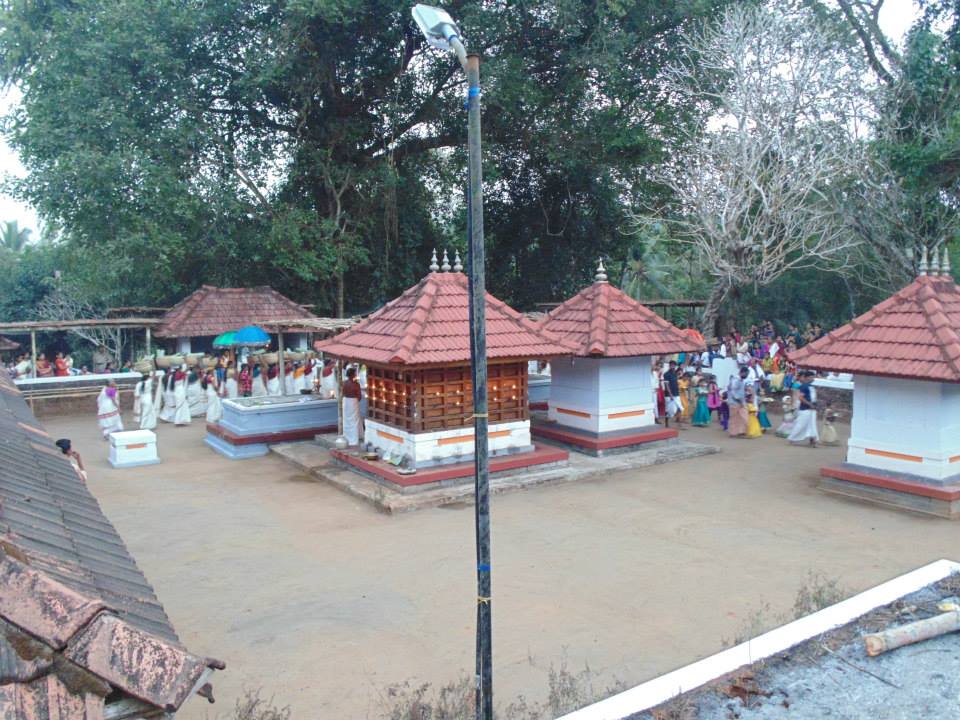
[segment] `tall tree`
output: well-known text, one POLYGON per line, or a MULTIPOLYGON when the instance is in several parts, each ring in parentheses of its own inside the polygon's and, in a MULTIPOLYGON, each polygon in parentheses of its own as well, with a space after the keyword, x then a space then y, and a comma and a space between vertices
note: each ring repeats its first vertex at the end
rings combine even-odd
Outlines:
POLYGON ((666 69, 667 84, 679 97, 716 104, 717 112, 684 136, 673 158, 661 168, 660 177, 675 193, 673 225, 677 240, 694 246, 713 284, 702 319, 703 331, 714 334, 723 302, 745 286, 766 286, 788 271, 812 267, 835 269, 859 241, 841 215, 843 183, 862 169, 864 152, 857 136, 872 106, 861 85, 862 72, 843 32, 823 16, 773 3, 760 5, 731 7, 719 20, 683 37, 681 58, 666 69))
MULTIPOLYGON (((192 0, 11 0, 0 10, 2 78, 23 88, 23 105, 8 120, 8 139, 19 150, 30 175, 16 189, 48 219, 59 222, 70 245, 108 260, 116 271, 145 280, 126 284, 131 300, 171 301, 200 282, 270 283, 327 311, 362 308, 385 299, 423 273, 429 248, 461 232, 465 127, 462 111, 463 82, 454 58, 425 50, 404 0, 232 0, 212 3, 192 0)), ((643 169, 658 158, 662 140, 686 122, 697 105, 665 100, 656 75, 674 55, 679 31, 712 13, 729 0, 639 0, 632 2, 563 0, 513 5, 462 0, 450 6, 474 48, 484 53, 484 132, 493 289, 522 304, 565 293, 599 252, 624 255, 627 243, 618 231, 624 199, 653 191, 643 169)))

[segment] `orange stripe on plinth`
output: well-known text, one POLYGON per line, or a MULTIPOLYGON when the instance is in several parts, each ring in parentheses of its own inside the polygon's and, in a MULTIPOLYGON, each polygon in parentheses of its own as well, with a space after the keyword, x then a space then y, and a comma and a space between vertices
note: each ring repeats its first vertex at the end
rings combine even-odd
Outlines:
POLYGON ((557 408, 557 412, 563 414, 579 417, 586 418, 590 418, 592 414, 563 408, 557 408))
POLYGON ((949 463, 951 463, 960 462, 960 455, 956 455, 958 456, 954 456, 949 459, 949 463))
MULTIPOLYGON (((473 442, 476 437, 472 434, 468 435, 437 439, 437 445, 444 445, 457 444, 467 442, 473 442)), ((490 439, 509 436, 511 434, 511 430, 501 430, 488 433, 488 438, 490 439)))
POLYGON ((910 462, 921 463, 923 462, 923 458, 919 456, 873 449, 865 449, 865 454, 906 461, 910 462))
POLYGON ((641 416, 645 415, 646 411, 644 410, 640 410, 636 411, 630 411, 608 414, 607 418, 611 420, 616 419, 641 416))
POLYGON ((141 449, 147 447, 147 443, 140 443, 136 444, 129 444, 123 447, 127 450, 141 449))
POLYGON ((403 438, 383 431, 377 430, 377 435, 385 439, 400 443, 404 442, 403 438))

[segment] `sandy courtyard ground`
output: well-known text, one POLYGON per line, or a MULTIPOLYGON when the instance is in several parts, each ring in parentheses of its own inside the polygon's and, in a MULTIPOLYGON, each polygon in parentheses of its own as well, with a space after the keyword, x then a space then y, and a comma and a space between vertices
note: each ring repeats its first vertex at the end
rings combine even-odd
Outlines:
MULTIPOLYGON (((202 422, 183 429, 159 427, 160 465, 126 470, 111 469, 93 415, 44 420, 52 436, 71 438, 86 462, 92 490, 153 585, 187 648, 225 660, 228 670, 215 675, 216 706, 194 697, 178 716, 186 720, 226 717, 242 688, 257 688, 292 708, 294 719, 382 717, 384 688, 407 680, 443 684, 473 669, 474 559, 472 507, 435 509, 384 517, 359 501, 304 476, 275 455, 234 463, 204 447, 202 422)), ((817 467, 842 459, 842 448, 792 448, 780 439, 728 440, 716 429, 684 431, 684 439, 720 445, 722 454, 612 475, 596 481, 532 489, 495 497, 492 501, 495 693, 501 705, 521 694, 542 699, 549 667, 565 658, 573 670, 588 664, 605 678, 634 684, 719 650, 764 602, 776 613, 788 613, 807 571, 819 571, 855 592, 940 557, 959 559, 960 524, 875 507, 826 495, 814 489, 817 467)))

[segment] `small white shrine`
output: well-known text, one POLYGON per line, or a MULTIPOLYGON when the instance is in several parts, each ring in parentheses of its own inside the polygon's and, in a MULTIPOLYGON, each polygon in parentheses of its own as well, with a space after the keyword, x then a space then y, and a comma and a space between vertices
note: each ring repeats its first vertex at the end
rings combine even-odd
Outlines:
MULTIPOLYGON (((601 260, 594 283, 550 312, 542 323, 543 329, 577 346, 578 350, 573 357, 558 359, 552 365, 548 420, 560 428, 567 428, 601 438, 606 434, 651 429, 655 420, 651 365, 653 357, 703 349, 700 343, 609 283, 601 260)), ((535 428, 535 434, 552 437, 550 427, 535 428)), ((583 444, 577 437, 555 439, 583 444)))
POLYGON ((960 290, 950 274, 949 256, 944 252, 942 265, 935 253, 930 264, 924 252, 919 276, 913 283, 851 322, 791 355, 800 367, 854 374, 853 413, 845 465, 835 468, 823 468, 821 475, 839 481, 871 488, 873 499, 948 516, 960 514, 960 290), (899 503, 897 496, 911 495, 921 498, 899 503))

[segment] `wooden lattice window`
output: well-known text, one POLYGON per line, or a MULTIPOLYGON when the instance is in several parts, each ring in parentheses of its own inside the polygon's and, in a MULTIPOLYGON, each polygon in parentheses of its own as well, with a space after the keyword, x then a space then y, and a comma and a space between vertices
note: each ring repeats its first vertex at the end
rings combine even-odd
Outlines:
MULTIPOLYGON (((425 432, 459 428, 472 425, 472 384, 469 364, 406 370, 388 367, 368 369, 368 418, 411 432, 425 432)), ((489 422, 495 423, 528 419, 529 415, 527 397, 527 368, 525 362, 490 364, 488 373, 489 422)))

